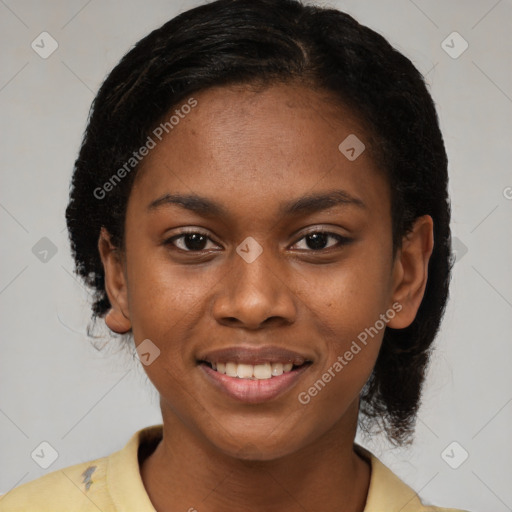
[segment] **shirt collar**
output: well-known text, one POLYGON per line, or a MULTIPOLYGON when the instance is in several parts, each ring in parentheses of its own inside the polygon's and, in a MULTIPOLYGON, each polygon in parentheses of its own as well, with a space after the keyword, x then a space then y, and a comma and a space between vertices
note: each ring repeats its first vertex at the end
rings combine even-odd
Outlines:
POLYGON ((416 512, 423 508, 420 500, 416 492, 404 482, 374 455, 368 450, 354 442, 354 449, 371 464, 371 475, 366 504, 363 512, 378 512, 396 510, 403 512, 416 512))
MULTIPOLYGON (((162 437, 163 427, 161 424, 144 428, 135 433, 123 449, 108 456, 107 482, 111 495, 116 507, 127 512, 155 511, 143 484, 140 473, 138 457, 139 446, 143 443, 157 443, 162 437)), ((374 455, 368 450, 354 442, 354 450, 371 464, 371 475, 366 504, 363 512, 378 512, 396 510, 403 512, 416 512, 421 509, 422 505, 417 494, 374 455)))

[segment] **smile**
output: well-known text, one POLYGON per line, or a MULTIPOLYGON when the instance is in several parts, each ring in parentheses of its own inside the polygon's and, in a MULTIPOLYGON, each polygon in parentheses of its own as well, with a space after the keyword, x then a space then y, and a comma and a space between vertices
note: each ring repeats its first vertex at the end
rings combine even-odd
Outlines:
POLYGON ((214 389, 218 390, 235 400, 253 404, 260 403, 277 398, 293 387, 312 363, 311 359, 304 355, 277 347, 262 347, 257 349, 250 347, 234 347, 211 352, 198 359, 198 365, 209 382, 214 385, 214 389))
POLYGON ((262 380, 270 379, 281 375, 292 370, 294 366, 293 363, 267 363, 254 365, 250 364, 238 364, 234 362, 228 362, 226 363, 211 363, 212 369, 222 374, 224 374, 230 377, 235 377, 243 379, 262 380))

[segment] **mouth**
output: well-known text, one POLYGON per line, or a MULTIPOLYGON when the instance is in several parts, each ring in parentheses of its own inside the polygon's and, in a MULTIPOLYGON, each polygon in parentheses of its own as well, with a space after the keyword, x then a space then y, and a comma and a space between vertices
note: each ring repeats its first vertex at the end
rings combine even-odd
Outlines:
POLYGON ((206 365, 214 371, 233 378, 256 380, 265 380, 278 377, 289 372, 295 371, 311 363, 309 360, 303 363, 295 364, 287 362, 269 362, 255 365, 246 363, 237 363, 232 361, 226 362, 216 362, 200 361, 200 364, 206 365))
POLYGON ((208 353, 198 358, 197 363, 210 383, 214 384, 215 388, 237 401, 254 404, 274 399, 283 394, 294 386, 303 374, 313 363, 312 359, 302 354, 277 347, 262 347, 257 349, 246 347, 234 347, 208 353))

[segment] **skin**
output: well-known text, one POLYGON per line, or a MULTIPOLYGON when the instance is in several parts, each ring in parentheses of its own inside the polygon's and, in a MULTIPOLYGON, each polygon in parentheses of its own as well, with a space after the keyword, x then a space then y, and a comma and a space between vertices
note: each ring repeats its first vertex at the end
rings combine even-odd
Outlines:
POLYGON ((369 464, 354 451, 359 394, 376 363, 384 328, 305 406, 297 398, 299 392, 308 390, 379 316, 398 302, 402 308, 386 325, 400 330, 413 322, 425 291, 428 263, 433 247, 433 223, 430 216, 420 217, 393 260, 389 185, 371 155, 370 142, 355 114, 326 94, 295 84, 279 84, 257 91, 245 86, 216 87, 194 95, 199 104, 147 156, 132 188, 127 207, 124 251, 113 247, 104 228, 98 242, 106 276, 106 288, 112 307, 105 319, 110 329, 121 334, 132 330, 136 345, 148 338, 162 351, 152 364, 143 367, 160 394, 164 435, 156 449, 141 465, 141 477, 151 500, 158 512, 195 508, 201 512, 224 510, 287 511, 317 510, 320 502, 324 511, 360 512, 364 509, 371 473, 369 464), (241 344, 245 346, 278 345, 305 354, 313 361, 292 389, 265 404, 246 404, 231 399, 211 385, 196 362, 199 353, 241 344), (321 211, 284 216, 277 212, 280 204, 304 195, 342 189, 364 202, 365 208, 342 204, 321 211), (148 204, 167 193, 197 194, 221 203, 228 211, 227 217, 207 216, 170 204, 148 211, 148 204), (355 161, 349 161, 337 148, 350 133, 369 145, 355 161), (241 258, 235 249, 250 235, 264 251, 252 264, 241 258), (353 240, 344 246, 330 236, 318 250, 305 235, 324 230, 353 240), (165 244, 168 239, 185 230, 205 233, 208 237, 201 246, 186 237, 165 244))

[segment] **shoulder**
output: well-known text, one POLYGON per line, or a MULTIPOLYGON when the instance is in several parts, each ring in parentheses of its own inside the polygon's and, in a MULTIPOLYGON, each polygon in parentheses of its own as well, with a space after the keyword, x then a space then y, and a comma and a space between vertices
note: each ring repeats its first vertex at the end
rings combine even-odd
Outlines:
POLYGON ((96 460, 78 464, 54 471, 28 483, 18 486, 0 497, 0 512, 23 512, 27 511, 50 512, 97 511, 98 507, 104 512, 114 510, 108 503, 108 493, 106 489, 107 456, 96 460), (94 481, 94 489, 90 488, 94 481))
POLYGON ((138 458, 139 449, 147 450, 160 440, 162 429, 161 424, 137 431, 122 449, 107 456, 54 471, 28 483, 18 486, 0 497, 0 512, 99 512, 114 512, 131 509, 140 512, 155 512, 146 492, 140 474, 138 458))
POLYGON ((461 509, 445 508, 425 504, 414 490, 403 481, 389 468, 374 455, 369 451, 359 445, 355 444, 355 450, 370 462, 371 466, 371 476, 366 505, 363 512, 380 512, 383 510, 390 512, 470 512, 461 509))

